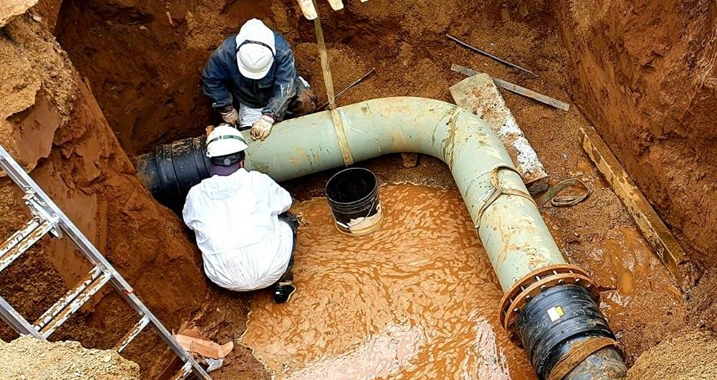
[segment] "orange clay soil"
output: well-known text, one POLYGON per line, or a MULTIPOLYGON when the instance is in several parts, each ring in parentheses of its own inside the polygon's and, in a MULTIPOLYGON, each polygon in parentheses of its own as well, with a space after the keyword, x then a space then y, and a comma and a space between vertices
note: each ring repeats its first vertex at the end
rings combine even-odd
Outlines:
MULTIPOLYGON (((547 208, 543 214, 569 260, 588 269, 604 291, 602 307, 625 348, 629 364, 642 353, 685 325, 688 307, 700 314, 689 322, 707 327, 714 319, 715 281, 701 280, 689 305, 654 258, 616 197, 589 162, 576 141, 579 126, 590 125, 576 105, 593 121, 701 266, 712 268, 717 260, 707 254, 715 239, 708 231, 715 218, 715 206, 705 194, 714 193, 714 171, 708 171, 714 139, 707 110, 714 109, 714 38, 715 3, 691 0, 679 7, 661 7, 655 2, 641 2, 633 10, 613 3, 560 1, 542 2, 430 2, 372 0, 367 3, 349 2, 345 11, 333 14, 321 1, 325 32, 337 90, 375 66, 377 74, 341 98, 340 105, 384 96, 415 95, 450 101, 448 87, 463 77, 448 70, 453 61, 575 104, 566 113, 505 92, 506 101, 554 180, 575 176, 587 181, 595 192, 589 200, 573 208, 547 208), (536 79, 456 46, 443 37, 446 32, 539 73, 536 79), (680 85, 688 85, 688 97, 678 97, 680 85)), ((245 330, 246 296, 219 292, 203 279, 198 251, 177 216, 155 203, 137 181, 123 149, 131 155, 151 150, 156 144, 201 133, 203 126, 216 120, 199 86, 199 73, 211 51, 249 17, 259 17, 284 34, 295 49, 299 69, 325 101, 312 24, 302 18, 294 0, 227 1, 221 0, 146 2, 135 0, 63 1, 43 1, 33 10, 40 22, 23 15, 10 22, 1 35, 0 138, 37 179, 138 290, 139 294, 171 328, 192 319, 209 328, 218 341, 232 339, 245 330), (62 45, 57 45, 46 30, 53 30, 62 45), (86 89, 79 75, 88 79, 86 89)), ((44 242, 2 275, 0 292, 32 320, 89 269, 66 242, 44 242)), ((79 339, 88 346, 109 347, 135 322, 135 315, 111 292, 68 323, 55 337, 79 339)), ((392 156, 369 163, 384 181, 416 182, 441 187, 454 186, 444 165, 424 156, 418 168, 403 170, 397 157, 392 156)), ((129 352, 149 377, 163 371, 170 356, 148 332, 129 352)), ((0 180, 1 231, 5 236, 21 226, 26 217, 6 180, 0 180)), ((237 349, 228 360, 227 379, 239 372, 248 378, 261 378, 261 366, 247 352, 237 349)), ((289 185, 298 197, 320 195, 325 173, 289 185)), ((6 328, 1 337, 13 337, 6 328)))

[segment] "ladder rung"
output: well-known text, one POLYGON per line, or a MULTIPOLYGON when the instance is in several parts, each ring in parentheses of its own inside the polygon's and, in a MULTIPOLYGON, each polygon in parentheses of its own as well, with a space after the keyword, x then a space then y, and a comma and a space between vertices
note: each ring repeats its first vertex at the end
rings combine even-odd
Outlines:
POLYGON ((111 273, 102 271, 100 267, 95 267, 90 272, 87 277, 74 288, 69 291, 61 298, 35 322, 35 328, 46 338, 50 335, 75 312, 105 285, 111 278, 111 273))
POLYGON ((182 367, 178 372, 177 374, 170 378, 170 380, 183 380, 187 378, 192 372, 192 364, 189 362, 185 362, 185 363, 182 367))
POLYGON ((121 353, 143 330, 150 322, 150 318, 147 316, 143 316, 128 333, 124 335, 122 339, 116 344, 114 348, 117 352, 121 353))
POLYGON ((54 228, 54 223, 47 221, 41 223, 39 219, 35 218, 28 222, 24 228, 18 231, 5 241, 3 245, 0 249, 0 271, 5 269, 35 243, 54 228))

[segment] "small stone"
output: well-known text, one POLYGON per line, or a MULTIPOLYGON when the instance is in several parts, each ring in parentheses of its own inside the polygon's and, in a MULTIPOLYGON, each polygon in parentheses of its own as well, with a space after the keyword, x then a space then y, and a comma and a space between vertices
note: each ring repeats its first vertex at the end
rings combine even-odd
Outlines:
POLYGON ((31 18, 36 22, 40 22, 42 19, 43 18, 37 15, 33 14, 32 13, 31 18))
POLYGON ((103 362, 107 363, 111 361, 112 360, 112 356, 111 355, 108 355, 104 356, 102 360, 103 360, 103 362))

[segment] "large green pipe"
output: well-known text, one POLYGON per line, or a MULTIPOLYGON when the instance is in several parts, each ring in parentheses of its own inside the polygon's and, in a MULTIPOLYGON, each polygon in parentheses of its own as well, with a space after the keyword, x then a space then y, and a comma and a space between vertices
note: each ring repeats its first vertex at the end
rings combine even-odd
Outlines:
MULTIPOLYGON (((548 265, 566 263, 534 203, 527 198, 513 195, 500 196, 480 215, 481 207, 494 191, 488 175, 496 167, 513 167, 510 157, 489 125, 469 112, 454 105, 439 101, 412 97, 398 97, 372 100, 339 108, 349 148, 355 161, 361 161, 391 153, 408 152, 427 154, 442 160, 448 164, 474 223, 480 226, 478 232, 503 290, 507 291, 514 283, 532 271, 548 265)), ((262 142, 250 142, 247 157, 247 168, 265 172, 278 181, 288 180, 324 170, 338 167, 344 164, 330 112, 326 111, 277 124, 269 138, 262 142)), ((514 170, 498 170, 500 183, 505 187, 528 194, 521 177, 514 170)))
MULTIPOLYGON (((249 145, 246 168, 266 173, 279 182, 342 166, 347 155, 355 161, 361 161, 391 153, 408 152, 427 154, 443 160, 450 168, 503 290, 516 289, 535 271, 551 266, 560 266, 566 263, 505 149, 489 125, 468 111, 448 103, 423 98, 399 97, 372 100, 336 109, 347 142, 342 150, 331 112, 326 111, 278 123, 267 140, 254 143, 245 132, 249 145), (503 190, 496 194, 496 185, 503 190)), ((564 369, 566 358, 580 363, 562 379, 618 379, 624 372, 624 365, 618 353, 611 347, 601 349, 583 360, 574 358, 573 352, 586 352, 585 342, 591 342, 592 337, 614 338, 594 301, 571 285, 564 284, 528 300, 525 310, 531 310, 530 315, 523 313, 518 319, 518 331, 541 379, 547 379, 554 367, 564 369), (553 300, 566 306, 579 304, 557 320, 546 320, 545 308, 554 308, 553 300)), ((145 185, 157 195, 164 193, 180 194, 201 178, 181 178, 180 172, 191 171, 193 177, 206 176, 206 164, 198 156, 197 151, 203 146, 201 137, 180 142, 181 148, 159 147, 157 153, 138 157, 138 172, 145 185)))

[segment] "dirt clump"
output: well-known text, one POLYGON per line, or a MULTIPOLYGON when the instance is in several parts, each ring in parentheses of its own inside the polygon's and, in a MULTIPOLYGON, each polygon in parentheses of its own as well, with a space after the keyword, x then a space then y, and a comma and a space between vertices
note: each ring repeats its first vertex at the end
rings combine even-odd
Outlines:
POLYGON ((26 11, 37 3, 37 0, 4 0, 0 5, 0 28, 4 26, 13 18, 20 15, 24 14, 26 11))
POLYGON ((717 268, 713 268, 702 276, 698 285, 691 291, 690 314, 690 321, 692 325, 702 328, 709 328, 712 332, 717 333, 717 302, 714 301, 717 294, 717 268))
POLYGON ((0 94, 4 94, 0 110, 0 141, 26 169, 32 169, 40 158, 48 156, 51 147, 53 134, 60 125, 68 121, 75 94, 78 90, 69 59, 56 42, 52 35, 27 15, 22 15, 3 28, 5 37, 0 45, 0 62, 3 68, 0 74, 0 94), (33 105, 36 111, 37 117, 33 117, 32 112, 26 112, 33 105))
POLYGON ((629 371, 627 380, 661 379, 682 380, 709 380, 717 378, 717 335, 702 331, 686 331, 678 335, 664 341, 643 354, 629 371))
POLYGON ((9 343, 0 341, 0 371, 5 379, 37 379, 70 380, 80 379, 93 380, 139 380, 139 366, 125 359, 113 350, 86 349, 77 342, 51 342, 39 340, 29 336, 23 336, 9 343))

